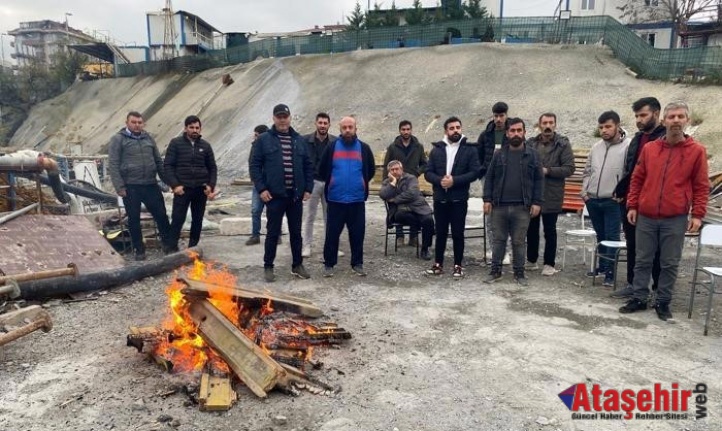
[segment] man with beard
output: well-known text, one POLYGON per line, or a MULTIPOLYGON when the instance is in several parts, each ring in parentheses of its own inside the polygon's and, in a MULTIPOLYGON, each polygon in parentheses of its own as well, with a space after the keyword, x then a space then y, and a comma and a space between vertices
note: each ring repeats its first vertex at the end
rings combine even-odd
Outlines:
MULTIPOLYGON (((314 164, 314 186, 310 199, 306 202, 304 210, 304 224, 303 237, 304 245, 302 253, 302 257, 310 257, 312 252, 314 228, 319 202, 321 204, 323 213, 324 227, 327 222, 327 206, 324 194, 325 183, 319 173, 319 166, 321 157, 329 143, 334 143, 337 137, 328 133, 330 125, 330 117, 327 113, 321 112, 316 115, 315 123, 316 131, 303 137, 307 144, 309 156, 314 164)), ((345 255, 339 251, 339 256, 345 255)))
MULTIPOLYGON (((624 176, 617 185, 614 195, 621 207, 622 224, 627 246, 627 287, 613 292, 610 296, 618 298, 631 297, 633 292, 634 268, 636 260, 636 229, 627 219, 626 200, 632 175, 642 150, 647 144, 665 135, 666 129, 660 122, 661 104, 655 97, 645 97, 634 102, 632 108, 635 115, 638 131, 632 139, 626 156, 624 176)), ((661 269, 659 259, 659 250, 656 251, 652 268, 653 291, 657 289, 661 269)))
POLYGON ((525 144, 525 124, 520 118, 513 118, 508 121, 506 133, 509 145, 496 152, 492 158, 484 185, 484 213, 490 215, 494 236, 492 246, 492 263, 491 272, 484 281, 491 284, 502 277, 502 260, 506 250, 507 239, 511 236, 512 250, 512 264, 515 281, 522 286, 528 285, 524 266, 525 240, 530 219, 539 216, 543 202, 543 178, 542 168, 537 151, 525 144))
POLYGON ((303 279, 309 279, 310 275, 303 266, 301 225, 302 225, 303 200, 308 200, 313 190, 313 165, 307 151, 307 146, 301 136, 291 126, 290 108, 284 104, 278 104, 273 109, 273 125, 269 131, 260 135, 254 144, 249 165, 249 170, 252 181, 266 207, 267 222, 264 257, 264 277, 266 282, 275 282, 274 265, 283 216, 287 218, 292 256, 291 274, 303 279))
POLYGON ((366 225, 365 212, 365 202, 368 197, 368 184, 375 174, 375 163, 374 156, 369 146, 358 139, 356 121, 353 117, 344 117, 340 122, 340 137, 326 147, 320 161, 319 168, 320 177, 325 181, 325 193, 328 211, 324 249, 324 277, 334 276, 334 268, 337 263, 340 236, 345 226, 348 230, 351 253, 351 267, 353 272, 361 277, 366 275, 363 266, 363 246, 366 225))
MULTIPOLYGON (((388 165, 393 160, 397 160, 401 162, 404 173, 417 177, 423 174, 426 168, 427 162, 427 158, 423 146, 412 133, 412 125, 410 121, 406 120, 402 120, 399 124, 399 135, 395 139, 388 147, 385 154, 383 176, 384 179, 388 178, 388 165)), ((418 239, 418 232, 410 231, 409 246, 416 247, 418 239)), ((396 238, 397 246, 402 246, 404 242, 403 235, 399 233, 400 229, 398 229, 396 238)))
MULTIPOLYGON (((583 174, 583 182, 581 195, 587 207, 598 242, 620 240, 620 206, 614 199, 614 191, 619 180, 623 176, 625 161, 630 140, 620 125, 620 117, 615 111, 606 111, 599 116, 598 127, 602 139, 593 145, 590 151, 583 174)), ((614 286, 614 268, 612 255, 613 250, 600 245, 598 249, 600 256, 607 256, 600 260, 599 267, 587 275, 594 277, 604 273, 604 286, 614 286)))
POLYGON ((171 248, 177 251, 180 233, 186 218, 189 205, 191 210, 191 226, 188 246, 193 247, 198 244, 201 234, 203 217, 208 199, 214 199, 217 194, 215 187, 217 179, 217 166, 211 145, 201 137, 201 120, 195 114, 186 118, 184 122, 184 131, 182 135, 171 140, 166 151, 164 166, 167 181, 174 194, 171 221, 171 248))
POLYGON ((557 233, 556 228, 558 216, 562 211, 565 183, 565 179, 573 174, 575 170, 574 157, 568 138, 555 132, 557 116, 553 113, 545 113, 540 116, 539 120, 540 134, 527 140, 527 145, 538 153, 542 168, 543 176, 544 203, 539 217, 532 217, 529 224, 527 235, 527 251, 528 269, 538 269, 537 260, 539 255, 540 221, 543 226, 545 243, 543 259, 544 265, 541 273, 545 276, 551 276, 555 274, 555 262, 557 247, 557 233))
POLYGON ((451 226, 454 256, 454 264, 453 277, 458 280, 465 276, 462 265, 465 244, 464 233, 468 204, 470 184, 478 178, 480 167, 476 150, 466 142, 466 138, 462 133, 462 124, 460 119, 452 116, 444 122, 445 135, 442 141, 434 143, 429 158, 425 178, 433 187, 436 240, 435 249, 435 264, 425 272, 429 275, 443 275, 444 254, 449 230, 451 226))
POLYGON ((163 162, 154 139, 144 129, 145 124, 142 115, 138 112, 132 111, 127 114, 126 121, 126 126, 112 137, 109 144, 109 172, 113 186, 118 194, 123 200, 128 219, 128 223, 135 260, 140 261, 146 258, 140 222, 141 205, 144 204, 155 220, 163 245, 163 251, 168 252, 172 251, 170 227, 162 193, 157 181, 157 176, 165 180, 163 162))
POLYGON ((669 307, 672 297, 684 243, 685 231, 694 233, 699 230, 706 212, 710 189, 706 149, 683 131, 689 122, 690 114, 688 106, 682 102, 675 102, 667 105, 664 110, 665 136, 645 145, 632 175, 627 201, 629 223, 636 226, 636 257, 632 299, 620 309, 620 313, 632 313, 647 308, 648 288, 654 255, 659 249, 661 270, 657 292, 656 313, 661 320, 665 321, 673 317, 669 307))

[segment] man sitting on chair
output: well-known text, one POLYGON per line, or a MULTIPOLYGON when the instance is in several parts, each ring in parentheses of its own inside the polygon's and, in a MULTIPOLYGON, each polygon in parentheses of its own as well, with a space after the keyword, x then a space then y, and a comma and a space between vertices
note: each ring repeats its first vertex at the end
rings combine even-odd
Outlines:
POLYGON ((383 181, 378 195, 389 204, 389 221, 410 226, 410 232, 418 232, 421 228, 422 236, 422 241, 420 257, 425 260, 431 260, 429 251, 434 231, 434 220, 432 215, 433 211, 421 193, 419 187, 417 178, 411 174, 405 173, 401 161, 393 160, 387 164, 388 176, 383 181))

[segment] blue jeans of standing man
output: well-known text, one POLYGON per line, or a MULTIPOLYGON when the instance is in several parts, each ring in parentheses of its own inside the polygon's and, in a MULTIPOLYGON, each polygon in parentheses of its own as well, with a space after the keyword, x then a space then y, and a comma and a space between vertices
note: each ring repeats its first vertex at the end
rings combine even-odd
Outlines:
MULTIPOLYGON (((597 242, 606 241, 620 241, 621 222, 620 207, 618 203, 611 198, 589 198, 586 203, 587 208, 597 238, 597 242)), ((615 249, 602 246, 598 246, 599 254, 608 259, 600 259, 599 267, 599 271, 609 277, 614 277, 614 271, 613 258, 615 249)))
POLYGON ((526 237, 530 220, 530 209, 524 205, 501 205, 493 207, 491 214, 491 227, 494 233, 492 241, 492 272, 501 272, 503 259, 506 252, 506 246, 507 240, 511 235, 512 251, 512 263, 514 274, 523 274, 525 261, 526 247, 526 237))
POLYGON ((251 204, 252 226, 252 237, 260 237, 261 223, 261 216, 264 208, 264 204, 260 197, 260 195, 257 191, 255 187, 252 188, 251 204))

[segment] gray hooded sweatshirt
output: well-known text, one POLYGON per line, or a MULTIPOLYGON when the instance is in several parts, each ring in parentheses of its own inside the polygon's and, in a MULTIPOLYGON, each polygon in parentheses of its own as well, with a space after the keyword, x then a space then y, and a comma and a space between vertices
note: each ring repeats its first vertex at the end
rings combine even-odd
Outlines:
POLYGON ((612 198, 617 184, 624 174, 625 161, 628 148, 632 138, 627 137, 625 131, 621 129, 621 139, 618 143, 614 144, 609 141, 601 140, 595 143, 592 147, 589 154, 583 174, 583 184, 581 194, 582 197, 587 195, 591 198, 612 198))

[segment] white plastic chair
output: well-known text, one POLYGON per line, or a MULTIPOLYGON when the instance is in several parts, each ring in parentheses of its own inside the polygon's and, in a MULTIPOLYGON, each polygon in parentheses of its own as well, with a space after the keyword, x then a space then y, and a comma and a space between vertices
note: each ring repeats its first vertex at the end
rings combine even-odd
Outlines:
POLYGON ((722 276, 722 267, 699 267, 699 259, 703 246, 722 247, 722 225, 708 225, 703 227, 699 237, 698 245, 695 262, 695 266, 689 301, 688 318, 691 320, 695 294, 697 286, 702 286, 707 290, 708 294, 707 311, 705 319, 704 332, 704 336, 708 335, 708 327, 711 313, 714 294, 722 293, 716 291, 717 282, 717 278, 722 276), (709 276, 709 280, 704 282, 698 281, 698 275, 700 272, 709 276))
POLYGON ((585 205, 583 208, 580 219, 581 219, 581 229, 577 229, 565 231, 565 239, 563 251, 562 266, 562 270, 564 270, 566 258, 566 253, 568 245, 570 242, 582 242, 583 260, 583 261, 586 266, 587 242, 588 238, 592 240, 591 249, 592 256, 591 263, 591 271, 594 270, 595 259, 594 259, 596 247, 596 233, 593 229, 585 228, 585 217, 590 216, 585 205))

